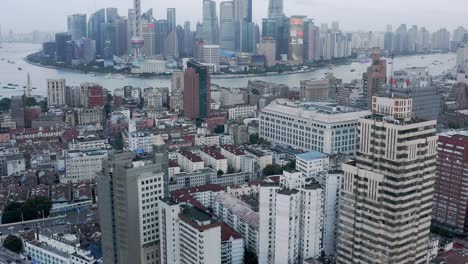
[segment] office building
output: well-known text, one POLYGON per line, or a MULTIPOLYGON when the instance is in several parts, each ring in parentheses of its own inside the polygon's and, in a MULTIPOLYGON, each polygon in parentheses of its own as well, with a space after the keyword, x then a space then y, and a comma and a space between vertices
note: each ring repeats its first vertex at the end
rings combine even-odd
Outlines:
POLYGON ((252 0, 234 0, 234 12, 235 34, 235 45, 236 51, 247 52, 253 52, 252 44, 254 36, 254 25, 252 22, 252 0))
POLYGON ((183 54, 188 57, 189 56, 193 54, 193 50, 194 42, 193 34, 191 30, 191 28, 190 21, 185 21, 184 24, 184 45, 185 51, 183 54))
POLYGON ((387 64, 386 60, 380 59, 380 53, 374 51, 372 58, 372 64, 368 67, 367 72, 363 74, 364 86, 364 90, 365 100, 368 109, 371 109, 372 99, 373 96, 377 95, 378 91, 387 83, 387 64))
POLYGON ((102 161, 107 158, 107 151, 99 150, 95 151, 68 151, 65 157, 65 163, 66 175, 59 181, 67 183, 76 183, 84 181, 96 181, 96 173, 102 171, 102 161))
POLYGON ((103 263, 137 263, 154 264, 159 263, 159 220, 158 200, 164 197, 166 184, 165 180, 164 161, 157 158, 158 152, 153 157, 149 155, 135 157, 134 152, 117 152, 109 154, 109 158, 103 161, 103 171, 98 174, 97 187, 100 196, 98 201, 99 217, 102 235, 101 239, 102 243, 103 263))
POLYGON ((105 10, 106 9, 100 9, 94 13, 89 17, 88 24, 88 38, 95 41, 96 45, 96 50, 97 54, 102 55, 103 47, 102 48, 101 35, 101 24, 105 22, 106 15, 105 10))
POLYGON ((63 106, 66 104, 65 99, 65 88, 66 86, 65 79, 48 79, 47 82, 47 98, 48 108, 52 107, 57 106, 55 107, 63 106))
POLYGON ((276 65, 276 40, 272 37, 262 37, 260 52, 263 56, 265 56, 266 65, 267 67, 271 67, 276 65))
POLYGON ((436 165, 437 141, 435 120, 427 121, 412 117, 411 109, 405 109, 405 105, 411 105, 411 99, 405 99, 406 104, 400 105, 402 99, 394 99, 393 108, 383 107, 376 104, 373 108, 373 114, 359 120, 359 152, 355 160, 342 165, 344 173, 340 194, 337 249, 337 263, 426 263, 430 239, 430 229, 436 165), (391 112, 400 114, 391 116, 391 112))
POLYGON ((284 0, 269 0, 268 13, 268 18, 273 19, 281 18, 284 16, 283 5, 284 0))
POLYGON ((87 27, 86 14, 74 14, 68 16, 68 31, 71 35, 71 40, 78 40, 82 38, 86 38, 87 36, 87 27))
POLYGON ((218 19, 216 11, 216 2, 211 0, 203 0, 203 27, 202 38, 204 42, 208 45, 217 45, 218 43, 218 19))
POLYGON ((208 67, 204 66, 199 63, 195 61, 187 61, 187 68, 184 74, 184 116, 188 118, 195 119, 200 118, 204 119, 210 116, 211 108, 211 82, 210 73, 208 67))
POLYGON ((174 8, 168 8, 167 11, 167 27, 168 33, 166 38, 165 51, 164 53, 167 58, 178 58, 179 56, 179 49, 178 47, 179 43, 177 35, 176 13, 176 9, 174 8))
POLYGON ((459 235, 465 235, 468 231, 468 222, 466 218, 466 213, 468 206, 468 200, 466 196, 466 192, 462 187, 468 183, 468 177, 466 173, 468 169, 468 133, 465 131, 461 132, 452 132, 439 135, 437 147, 437 152, 436 175, 433 210, 432 217, 433 221, 437 226, 459 235))
POLYGON ((23 96, 12 96, 11 99, 11 104, 10 109, 11 107, 10 113, 12 121, 14 121, 16 125, 16 128, 19 129, 25 128, 25 107, 23 99, 23 96))
POLYGON ((234 1, 223 1, 220 5, 220 41, 219 43, 222 50, 235 51, 235 32, 234 9, 234 1))
POLYGON ((306 259, 319 257, 322 250, 323 200, 323 191, 318 183, 314 181, 307 181, 301 172, 293 171, 284 171, 279 180, 279 183, 262 183, 260 186, 259 216, 260 214, 259 231, 259 242, 258 259, 259 263, 299 263, 306 259))
POLYGON ((303 64, 304 60, 304 24, 305 16, 292 16, 289 21, 289 40, 288 55, 288 59, 291 63, 298 64, 303 64))
POLYGON ((219 65, 220 61, 220 46, 218 45, 203 45, 203 58, 202 62, 209 65, 219 65))
POLYGON ((317 151, 329 154, 340 152, 354 155, 356 150, 358 119, 369 114, 371 112, 328 103, 316 102, 294 102, 284 99, 279 99, 274 101, 264 108, 260 114, 259 136, 273 143, 286 145, 291 147, 309 151, 317 151))
POLYGON ((307 101, 324 101, 330 98, 330 92, 331 88, 330 81, 327 79, 319 79, 317 80, 301 80, 300 83, 300 100, 307 101))
POLYGON ((70 33, 66 32, 62 32, 64 33, 56 33, 55 36, 56 47, 56 51, 55 56, 56 54, 56 60, 62 62, 66 62, 67 54, 67 42, 70 42, 72 37, 70 33))
POLYGON ((414 67, 403 70, 394 72, 393 83, 388 93, 390 93, 397 97, 404 98, 411 98, 412 100, 413 112, 416 117, 429 120, 438 120, 441 113, 442 99, 437 87, 432 84, 432 78, 429 74, 427 68, 421 67, 414 67))

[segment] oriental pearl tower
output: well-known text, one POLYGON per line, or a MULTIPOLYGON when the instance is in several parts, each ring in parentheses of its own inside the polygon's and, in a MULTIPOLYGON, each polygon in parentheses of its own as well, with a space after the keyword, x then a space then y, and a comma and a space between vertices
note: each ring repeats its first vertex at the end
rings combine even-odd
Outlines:
POLYGON ((129 63, 131 63, 135 66, 139 66, 140 63, 144 56, 142 49, 143 49, 144 44, 144 40, 141 35, 141 0, 134 0, 135 21, 134 26, 134 35, 131 40, 132 49, 129 58, 129 63))

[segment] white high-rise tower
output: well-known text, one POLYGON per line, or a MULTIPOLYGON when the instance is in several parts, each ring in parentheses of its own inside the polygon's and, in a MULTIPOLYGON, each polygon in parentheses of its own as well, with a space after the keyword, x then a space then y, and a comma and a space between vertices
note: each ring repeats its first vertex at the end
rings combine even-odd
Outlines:
POLYGON ((134 35, 131 40, 132 49, 129 58, 129 63, 131 62, 132 64, 138 66, 141 61, 144 58, 142 49, 144 45, 144 40, 141 35, 141 0, 134 0, 134 17, 135 21, 134 26, 134 35))

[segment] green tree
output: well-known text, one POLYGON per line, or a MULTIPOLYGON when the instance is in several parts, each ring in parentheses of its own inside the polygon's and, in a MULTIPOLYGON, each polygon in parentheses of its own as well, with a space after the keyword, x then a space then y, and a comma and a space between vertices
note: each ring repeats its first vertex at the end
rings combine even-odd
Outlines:
POLYGON ((225 174, 224 173, 222 170, 218 170, 217 172, 217 176, 221 176, 225 174))
POLYGON ((259 135, 257 134, 251 134, 249 137, 250 144, 258 144, 259 139, 259 135))
POLYGON ((0 101, 0 111, 5 111, 10 110, 11 106, 11 99, 9 98, 2 98, 0 101))
POLYGON ((119 150, 123 149, 123 138, 122 133, 118 133, 116 136, 115 141, 115 148, 119 150))
POLYGON ((107 104, 105 104, 104 108, 106 115, 107 118, 110 114, 112 110, 111 106, 108 102, 107 104))
POLYGON ((270 164, 266 166, 263 171, 263 175, 266 176, 282 174, 283 173, 283 169, 280 165, 276 164, 270 164))
POLYGON ((39 106, 41 107, 42 111, 43 112, 47 112, 48 108, 47 100, 44 100, 39 102, 39 106))
POLYGON ((17 202, 11 202, 7 204, 7 205, 4 209, 2 215, 2 224, 6 224, 10 223, 19 222, 22 220, 21 213, 21 208, 22 204, 17 202))
POLYGON ((9 250, 18 254, 22 252, 23 252, 24 248, 22 240, 18 237, 13 235, 8 235, 4 241, 3 244, 4 247, 9 250))
POLYGON ((292 170, 296 168, 296 162, 297 161, 293 160, 289 162, 282 168, 285 170, 292 170))
POLYGON ((24 101, 25 105, 25 106, 29 107, 33 106, 37 106, 38 104, 35 98, 33 97, 25 97, 24 101))

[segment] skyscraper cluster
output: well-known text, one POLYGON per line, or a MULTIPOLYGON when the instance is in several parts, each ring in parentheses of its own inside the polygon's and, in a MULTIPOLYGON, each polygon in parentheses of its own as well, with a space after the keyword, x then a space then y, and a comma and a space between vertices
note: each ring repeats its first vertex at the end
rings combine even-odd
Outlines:
POLYGON ((467 30, 463 27, 459 27, 451 34, 446 28, 442 28, 436 31, 431 33, 424 27, 420 27, 414 25, 408 28, 406 24, 401 24, 393 33, 392 26, 389 24, 383 38, 383 49, 389 54, 393 54, 397 55, 402 54, 410 54, 427 52, 432 50, 436 50, 444 52, 451 51, 455 51, 460 43, 462 43, 467 30))

